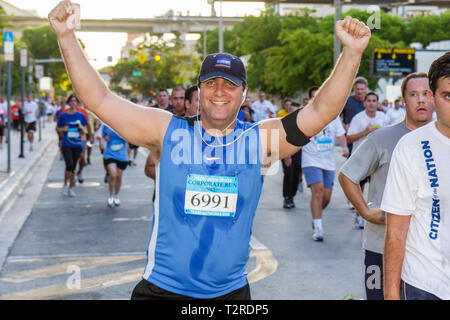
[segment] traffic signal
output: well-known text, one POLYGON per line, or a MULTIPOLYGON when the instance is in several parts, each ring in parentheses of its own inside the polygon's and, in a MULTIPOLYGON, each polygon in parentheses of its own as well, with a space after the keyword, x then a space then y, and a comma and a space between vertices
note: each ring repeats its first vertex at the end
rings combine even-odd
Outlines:
POLYGON ((110 71, 109 74, 110 77, 114 77, 115 76, 115 72, 114 71, 110 71))
POLYGON ((154 56, 154 60, 157 62, 159 62, 161 59, 161 55, 157 54, 154 56))

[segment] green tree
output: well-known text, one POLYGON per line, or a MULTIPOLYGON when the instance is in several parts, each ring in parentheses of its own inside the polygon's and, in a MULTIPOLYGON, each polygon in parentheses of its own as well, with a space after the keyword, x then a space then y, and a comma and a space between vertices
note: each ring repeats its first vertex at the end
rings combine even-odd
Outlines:
MULTIPOLYGON (((36 28, 27 27, 23 31, 21 39, 28 49, 28 55, 34 59, 62 59, 56 36, 56 35, 51 28, 50 25, 43 25, 36 28)), ((44 64, 45 75, 53 78, 53 85, 57 88, 62 88, 65 90, 72 90, 69 79, 64 63, 60 62, 48 63, 44 64), (69 82, 68 86, 63 84, 69 82)), ((84 50, 84 44, 79 40, 82 47, 84 50)))
POLYGON ((267 91, 273 93, 278 93, 283 96, 286 95, 294 95, 301 89, 305 90, 309 87, 313 85, 321 84, 329 74, 333 66, 333 52, 331 48, 333 47, 333 39, 332 35, 320 33, 315 34, 305 29, 299 29, 292 32, 284 31, 281 35, 281 45, 269 48, 264 51, 266 58, 266 63, 263 77, 262 78, 267 91))
POLYGON ((436 15, 419 16, 413 17, 408 21, 407 30, 405 34, 406 41, 408 44, 414 42, 418 42, 422 44, 423 48, 425 48, 432 42, 450 39, 450 11, 447 11, 438 16, 436 15))
MULTIPOLYGON (((251 90, 261 89, 271 94, 288 95, 294 95, 300 90, 305 90, 312 85, 320 85, 328 76, 333 66, 334 14, 318 19, 310 16, 308 10, 300 14, 285 16, 279 16, 270 9, 257 17, 249 16, 229 30, 224 33, 224 50, 229 53, 248 57, 247 74, 248 83, 251 90)), ((348 15, 369 24, 373 24, 371 40, 363 55, 358 74, 367 78, 371 89, 377 89, 378 78, 371 78, 373 48, 378 47, 407 47, 410 43, 415 41, 420 42, 425 46, 434 41, 450 39, 450 11, 446 11, 439 16, 417 17, 407 21, 395 15, 389 14, 383 11, 372 12, 353 9, 341 14, 342 19, 348 15)), ((209 53, 217 51, 217 29, 208 32, 208 47, 209 53)), ((196 48, 201 52, 201 48, 202 40, 196 48)))
POLYGON ((125 94, 129 94, 130 90, 125 90, 121 88, 120 84, 124 79, 131 87, 131 91, 138 91, 146 96, 149 95, 150 90, 156 91, 160 88, 169 88, 195 81, 195 76, 199 70, 200 61, 198 57, 182 53, 182 49, 183 45, 179 39, 175 39, 170 41, 165 41, 160 38, 153 42, 148 41, 143 43, 135 50, 131 52, 131 56, 127 61, 123 60, 119 62, 110 69, 115 72, 115 76, 111 80, 110 84, 112 89, 125 94), (138 62, 137 58, 140 53, 147 55, 148 59, 142 64, 138 62), (134 76, 133 72, 140 72, 141 76, 134 76), (160 55, 160 60, 156 61, 153 57, 160 55))

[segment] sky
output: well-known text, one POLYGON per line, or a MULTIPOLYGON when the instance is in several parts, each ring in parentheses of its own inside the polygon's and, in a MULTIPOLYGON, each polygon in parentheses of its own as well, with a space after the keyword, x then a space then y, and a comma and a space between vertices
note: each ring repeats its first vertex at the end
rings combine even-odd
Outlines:
MULTIPOLYGON (((160 15, 164 15, 168 10, 173 10, 175 14, 179 13, 184 14, 209 16, 211 12, 211 7, 206 0, 93 0, 79 0, 71 2, 80 3, 81 13, 81 18, 101 19, 122 18, 151 18, 160 15)), ((127 38, 125 33, 107 33, 77 32, 77 36, 82 40, 85 45, 91 64, 97 69, 109 64, 107 61, 107 56, 113 56, 113 65, 120 56, 120 50, 125 43, 127 38)), ((223 2, 222 12, 223 16, 259 15, 260 10, 264 10, 264 3, 260 2, 250 3, 233 3, 223 2)), ((35 10, 39 16, 46 17, 51 10, 61 1, 59 0, 5 0, 18 8, 35 10)), ((220 13, 220 5, 218 0, 214 6, 218 16, 220 13)))

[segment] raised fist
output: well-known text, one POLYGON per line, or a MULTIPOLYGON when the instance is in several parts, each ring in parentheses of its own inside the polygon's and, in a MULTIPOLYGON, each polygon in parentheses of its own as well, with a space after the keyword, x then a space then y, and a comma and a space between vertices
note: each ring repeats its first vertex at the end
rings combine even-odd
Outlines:
POLYGON ((80 16, 80 8, 79 4, 72 4, 69 0, 65 0, 61 2, 49 13, 48 18, 51 26, 54 31, 58 37, 62 37, 67 34, 73 31, 76 27, 79 22, 80 16))
POLYGON ((369 28, 362 22, 357 19, 348 16, 343 20, 337 21, 335 29, 336 35, 343 45, 345 47, 352 49, 356 51, 360 54, 362 54, 369 42, 371 36, 371 32, 369 28))

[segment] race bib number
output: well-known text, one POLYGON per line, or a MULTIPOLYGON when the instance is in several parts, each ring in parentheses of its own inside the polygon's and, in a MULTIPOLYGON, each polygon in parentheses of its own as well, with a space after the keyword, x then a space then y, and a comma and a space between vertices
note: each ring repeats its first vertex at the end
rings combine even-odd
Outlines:
POLYGON ((121 141, 117 140, 113 140, 112 142, 111 140, 111 148, 110 146, 111 151, 117 151, 121 150, 124 146, 124 145, 121 141))
POLYGON ((333 147, 333 140, 330 138, 326 137, 322 137, 322 138, 317 139, 317 151, 320 152, 324 152, 331 151, 333 147))
POLYGON ((185 204, 184 208, 185 214, 196 215, 219 217, 235 217, 238 194, 238 181, 237 177, 225 176, 213 176, 193 174, 189 174, 187 178, 185 198, 185 204))
POLYGON ((77 128, 69 128, 67 133, 67 137, 73 139, 78 139, 80 136, 80 134, 77 128))

